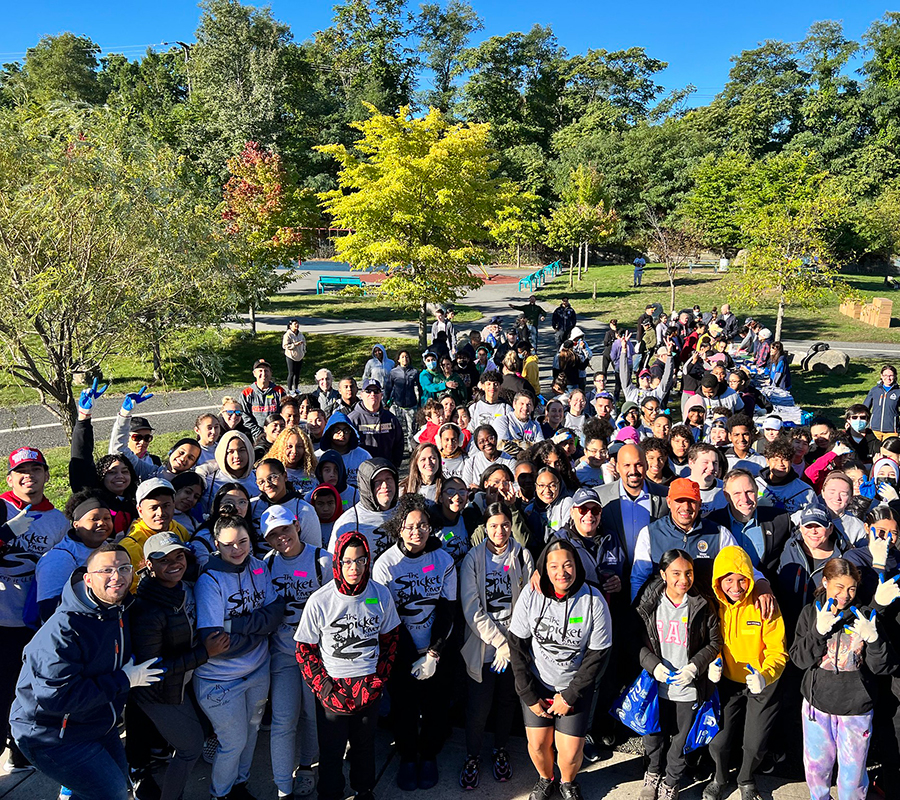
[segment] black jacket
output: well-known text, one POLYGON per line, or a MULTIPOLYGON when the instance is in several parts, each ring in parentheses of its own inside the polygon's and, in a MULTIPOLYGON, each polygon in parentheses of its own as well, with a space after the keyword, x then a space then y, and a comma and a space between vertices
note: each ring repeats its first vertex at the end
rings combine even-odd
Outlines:
POLYGON ((137 664, 152 658, 160 658, 161 662, 157 666, 166 668, 162 680, 150 686, 132 689, 133 695, 147 702, 178 705, 182 702, 184 694, 185 674, 207 662, 208 656, 206 649, 195 634, 196 619, 191 617, 192 612, 186 607, 186 594, 183 587, 167 588, 151 577, 145 577, 138 585, 134 602, 129 611, 133 652, 137 664))
MULTIPOLYGON (((858 665, 854 656, 853 639, 846 643, 841 640, 849 636, 844 631, 844 625, 850 625, 856 619, 848 609, 840 614, 844 622, 837 623, 829 634, 822 636, 816 628, 816 605, 812 603, 804 608, 800 615, 790 653, 791 661, 804 672, 801 689, 804 698, 818 710, 835 715, 860 715, 872 710, 877 693, 876 676, 891 674, 897 667, 897 657, 878 620, 880 636, 873 644, 862 644, 861 658, 858 665)), ((870 608, 865 607, 858 610, 867 617, 870 613, 870 608)))
POLYGON ((405 439, 400 420, 383 406, 378 411, 370 412, 360 401, 348 415, 349 422, 358 430, 362 447, 368 451, 372 457, 388 458, 398 469, 403 459, 405 439))
MULTIPOLYGON (((723 647, 723 639, 717 610, 701 594, 688 594, 688 662, 697 666, 698 674, 694 682, 701 702, 710 697, 714 687, 708 679, 707 671, 710 663, 716 659, 723 647)), ((646 587, 636 609, 639 618, 643 623, 643 629, 635 639, 642 642, 639 658, 641 667, 652 675, 654 670, 662 661, 656 618, 657 607, 665 590, 665 583, 660 579, 646 587)))

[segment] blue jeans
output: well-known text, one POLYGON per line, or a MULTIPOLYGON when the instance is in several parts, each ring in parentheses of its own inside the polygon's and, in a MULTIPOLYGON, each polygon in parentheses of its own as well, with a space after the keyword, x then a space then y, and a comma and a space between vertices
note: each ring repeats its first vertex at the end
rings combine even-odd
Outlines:
POLYGON ((210 794, 219 797, 227 796, 236 783, 242 783, 248 780, 258 733, 269 691, 269 660, 244 678, 225 681, 218 681, 201 678, 195 675, 193 679, 198 702, 212 724, 218 740, 218 746, 213 764, 210 785, 210 794))
POLYGON ((111 731, 94 741, 65 744, 64 738, 59 745, 47 746, 41 743, 23 739, 17 743, 21 751, 32 764, 49 778, 72 791, 72 800, 129 800, 128 768, 124 749, 116 726, 111 731))
POLYGON ((293 654, 274 652, 271 657, 271 706, 272 712, 270 746, 274 781, 279 791, 290 793, 293 788, 293 774, 298 764, 308 767, 318 760, 318 747, 316 721, 315 697, 301 676, 300 668, 293 654), (298 736, 300 744, 298 753, 297 741, 298 736))

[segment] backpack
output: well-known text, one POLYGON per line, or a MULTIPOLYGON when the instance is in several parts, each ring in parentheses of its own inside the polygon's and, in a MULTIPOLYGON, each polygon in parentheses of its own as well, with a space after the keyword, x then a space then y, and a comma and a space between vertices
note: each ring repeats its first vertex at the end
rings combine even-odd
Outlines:
POLYGON ((814 354, 826 351, 830 349, 829 344, 824 342, 817 342, 810 346, 807 352, 803 357, 801 361, 801 368, 803 371, 807 371, 810 360, 814 354))

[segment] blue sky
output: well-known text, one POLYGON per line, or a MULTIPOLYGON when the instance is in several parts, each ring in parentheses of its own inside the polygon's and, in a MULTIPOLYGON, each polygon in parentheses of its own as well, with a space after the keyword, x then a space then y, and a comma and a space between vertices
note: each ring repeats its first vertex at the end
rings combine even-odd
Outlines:
MULTIPOLYGON (((825 19, 843 20, 847 37, 858 41, 870 23, 884 14, 886 6, 866 0, 835 2, 831 0, 766 0, 750 3, 649 0, 621 3, 548 0, 475 0, 471 3, 484 19, 485 27, 476 40, 517 30, 526 30, 536 23, 551 25, 559 40, 570 53, 584 52, 588 47, 614 49, 643 45, 651 56, 671 63, 660 81, 670 89, 692 83, 699 88, 693 102, 706 104, 726 82, 731 56, 767 38, 798 41, 813 21, 825 19)), ((106 49, 138 57, 148 45, 177 40, 192 41, 199 15, 198 6, 185 0, 155 0, 151 2, 100 2, 64 0, 8 0, 4 5, 3 24, 0 28, 0 62, 18 60, 43 35, 69 31, 89 37, 106 49)), ((323 0, 271 0, 273 15, 291 26, 296 40, 303 40, 330 23, 333 3, 323 0)))

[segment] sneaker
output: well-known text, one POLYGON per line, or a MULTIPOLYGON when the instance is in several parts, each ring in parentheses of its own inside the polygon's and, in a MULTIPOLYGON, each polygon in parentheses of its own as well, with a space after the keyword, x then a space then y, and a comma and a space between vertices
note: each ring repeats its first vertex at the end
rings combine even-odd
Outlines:
POLYGON ((752 782, 744 784, 738 786, 742 800, 762 800, 761 796, 758 791, 755 783, 752 782))
POLYGON ((133 788, 133 795, 136 800, 161 800, 161 789, 154 779, 148 766, 144 768, 130 771, 130 776, 133 788))
POLYGON ((203 747, 202 756, 204 762, 211 765, 213 763, 218 747, 218 738, 214 735, 212 735, 206 739, 203 747))
POLYGON ((439 780, 437 764, 435 760, 423 760, 419 768, 418 779, 417 785, 419 789, 427 790, 433 788, 437 785, 439 780))
POLYGON ((639 800, 656 800, 659 794, 660 786, 662 782, 662 774, 646 772, 644 776, 642 787, 639 794, 639 800))
POLYGON ((228 800, 258 800, 249 790, 246 782, 242 782, 240 783, 235 783, 228 795, 228 800))
POLYGON ((479 785, 480 779, 480 759, 476 756, 468 756, 460 773, 459 779, 459 783, 462 789, 467 790, 475 789, 479 785))
POLYGON ((416 762, 402 762, 399 767, 397 778, 397 787, 403 791, 413 791, 418 788, 417 777, 417 766, 416 762))
POLYGON ((493 776, 496 781, 503 782, 509 781, 512 776, 512 769, 508 754, 505 748, 496 748, 493 752, 493 759, 492 768, 493 776))
POLYGON ((725 784, 718 783, 715 779, 710 781, 703 790, 701 800, 721 800, 724 793, 725 784))
POLYGON ((671 786, 664 781, 662 781, 659 787, 659 791, 658 796, 659 800, 678 800, 680 790, 679 786, 671 786))
POLYGON ((18 763, 9 755, 0 768, 4 774, 9 774, 22 773, 34 771, 36 767, 26 762, 22 763, 18 763))
POLYGON ((299 769, 295 774, 295 789, 294 794, 297 796, 308 796, 314 791, 316 783, 314 772, 310 769, 299 769))
POLYGON ((58 800, 69 800, 72 796, 72 790, 65 787, 60 787, 60 791, 58 796, 58 800))
POLYGON ((583 800, 583 796, 580 790, 580 785, 574 781, 572 782, 561 782, 559 785, 560 796, 565 800, 583 800))
POLYGON ((554 780, 541 777, 539 777, 530 794, 528 800, 548 800, 553 794, 555 786, 554 780))

